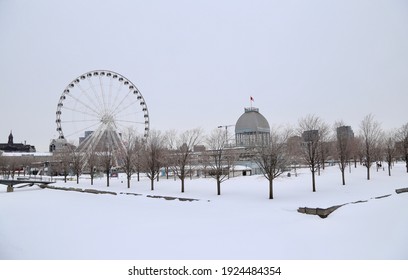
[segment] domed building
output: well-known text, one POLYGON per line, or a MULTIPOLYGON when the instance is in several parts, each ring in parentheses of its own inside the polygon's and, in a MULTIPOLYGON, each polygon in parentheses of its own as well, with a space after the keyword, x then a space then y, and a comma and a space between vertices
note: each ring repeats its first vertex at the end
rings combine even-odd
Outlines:
POLYGON ((245 108, 245 112, 240 117, 237 121, 235 127, 236 146, 248 147, 257 146, 265 144, 269 142, 270 134, 270 127, 268 122, 264 116, 260 113, 258 108, 251 107, 245 108))

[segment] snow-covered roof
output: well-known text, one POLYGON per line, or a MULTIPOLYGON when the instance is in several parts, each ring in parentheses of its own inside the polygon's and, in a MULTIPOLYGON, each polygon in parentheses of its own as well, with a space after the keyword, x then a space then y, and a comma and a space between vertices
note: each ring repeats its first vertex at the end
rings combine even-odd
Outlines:
POLYGON ((32 156, 37 157, 52 156, 52 153, 46 152, 5 152, 0 155, 5 156, 13 156, 17 157, 22 156, 32 156))

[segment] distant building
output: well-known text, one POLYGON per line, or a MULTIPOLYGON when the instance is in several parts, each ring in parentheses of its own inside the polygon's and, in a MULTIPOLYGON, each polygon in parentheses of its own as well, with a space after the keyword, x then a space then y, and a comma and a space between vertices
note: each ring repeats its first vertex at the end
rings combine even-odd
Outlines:
POLYGON ((79 145, 81 145, 87 138, 93 134, 93 131, 85 131, 84 135, 83 137, 79 137, 79 145))
POLYGON ((57 139, 52 139, 50 144, 49 147, 49 152, 60 152, 65 151, 69 144, 68 143, 66 140, 66 139, 59 138, 57 139))
POLYGON ((319 131, 317 130, 307 130, 309 131, 304 131, 302 134, 302 138, 303 142, 315 142, 319 140, 319 131))
POLYGON ((341 126, 337 128, 337 137, 343 139, 353 139, 354 137, 354 133, 351 127, 352 126, 341 126))
POLYGON ((36 150, 34 146, 28 145, 24 143, 14 143, 13 138, 14 138, 12 133, 11 131, 8 137, 8 142, 6 143, 0 143, 0 151, 7 152, 20 152, 18 153, 25 152, 36 152, 36 150))
POLYGON ((193 151, 195 152, 202 153, 206 151, 206 147, 203 145, 196 145, 193 147, 193 151))

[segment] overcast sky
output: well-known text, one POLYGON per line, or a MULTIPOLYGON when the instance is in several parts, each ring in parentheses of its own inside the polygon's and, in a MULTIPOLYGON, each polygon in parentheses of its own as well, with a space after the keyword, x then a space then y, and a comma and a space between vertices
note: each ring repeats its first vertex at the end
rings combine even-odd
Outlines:
POLYGON ((55 118, 57 103, 64 88, 75 78, 86 72, 97 69, 105 69, 117 72, 130 79, 139 89, 145 98, 150 114, 151 128, 164 131, 171 129, 185 130, 200 127, 208 132, 220 125, 233 125, 250 104, 249 97, 254 96, 254 104, 273 126, 289 124, 295 126, 300 118, 313 113, 331 125, 339 119, 352 126, 355 132, 364 116, 372 112, 385 129, 399 127, 408 121, 408 0, 384 0, 256 1, 165 0, 141 1, 131 0, 102 1, 0 0, 0 142, 6 142, 9 132, 13 131, 15 142, 25 142, 35 145, 38 151, 47 151, 50 140, 57 136, 55 118))

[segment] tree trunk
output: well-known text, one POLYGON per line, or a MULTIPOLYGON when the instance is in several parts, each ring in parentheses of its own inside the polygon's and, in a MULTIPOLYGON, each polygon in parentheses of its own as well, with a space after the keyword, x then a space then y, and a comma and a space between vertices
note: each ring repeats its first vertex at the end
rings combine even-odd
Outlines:
POLYGON ((76 179, 78 185, 79 183, 79 174, 77 174, 76 177, 77 181, 76 179))
POLYGON ((315 172, 313 169, 312 174, 312 191, 315 192, 316 192, 315 181, 315 172))
POLYGON ((221 195, 221 182, 219 178, 217 178, 217 195, 221 195))
POLYGON ((185 189, 184 188, 184 181, 185 181, 184 177, 182 178, 181 179, 181 191, 183 194, 185 189))
POLYGON ((153 192, 154 188, 154 178, 152 175, 151 182, 151 189, 153 192))
POLYGON ((370 180, 370 168, 368 164, 366 165, 367 171, 367 180, 370 180))
POLYGON ((408 154, 405 155, 406 168, 407 174, 408 172, 408 154))
POLYGON ((342 184, 344 187, 345 183, 345 172, 344 168, 341 169, 342 177, 342 184))
POLYGON ((109 187, 109 171, 106 172, 107 178, 107 187, 109 187))
POLYGON ((131 175, 127 175, 127 188, 130 188, 131 175))
POLYGON ((391 175, 391 164, 388 164, 388 173, 390 177, 391 175))
POLYGON ((273 199, 273 179, 269 179, 269 199, 273 199))

